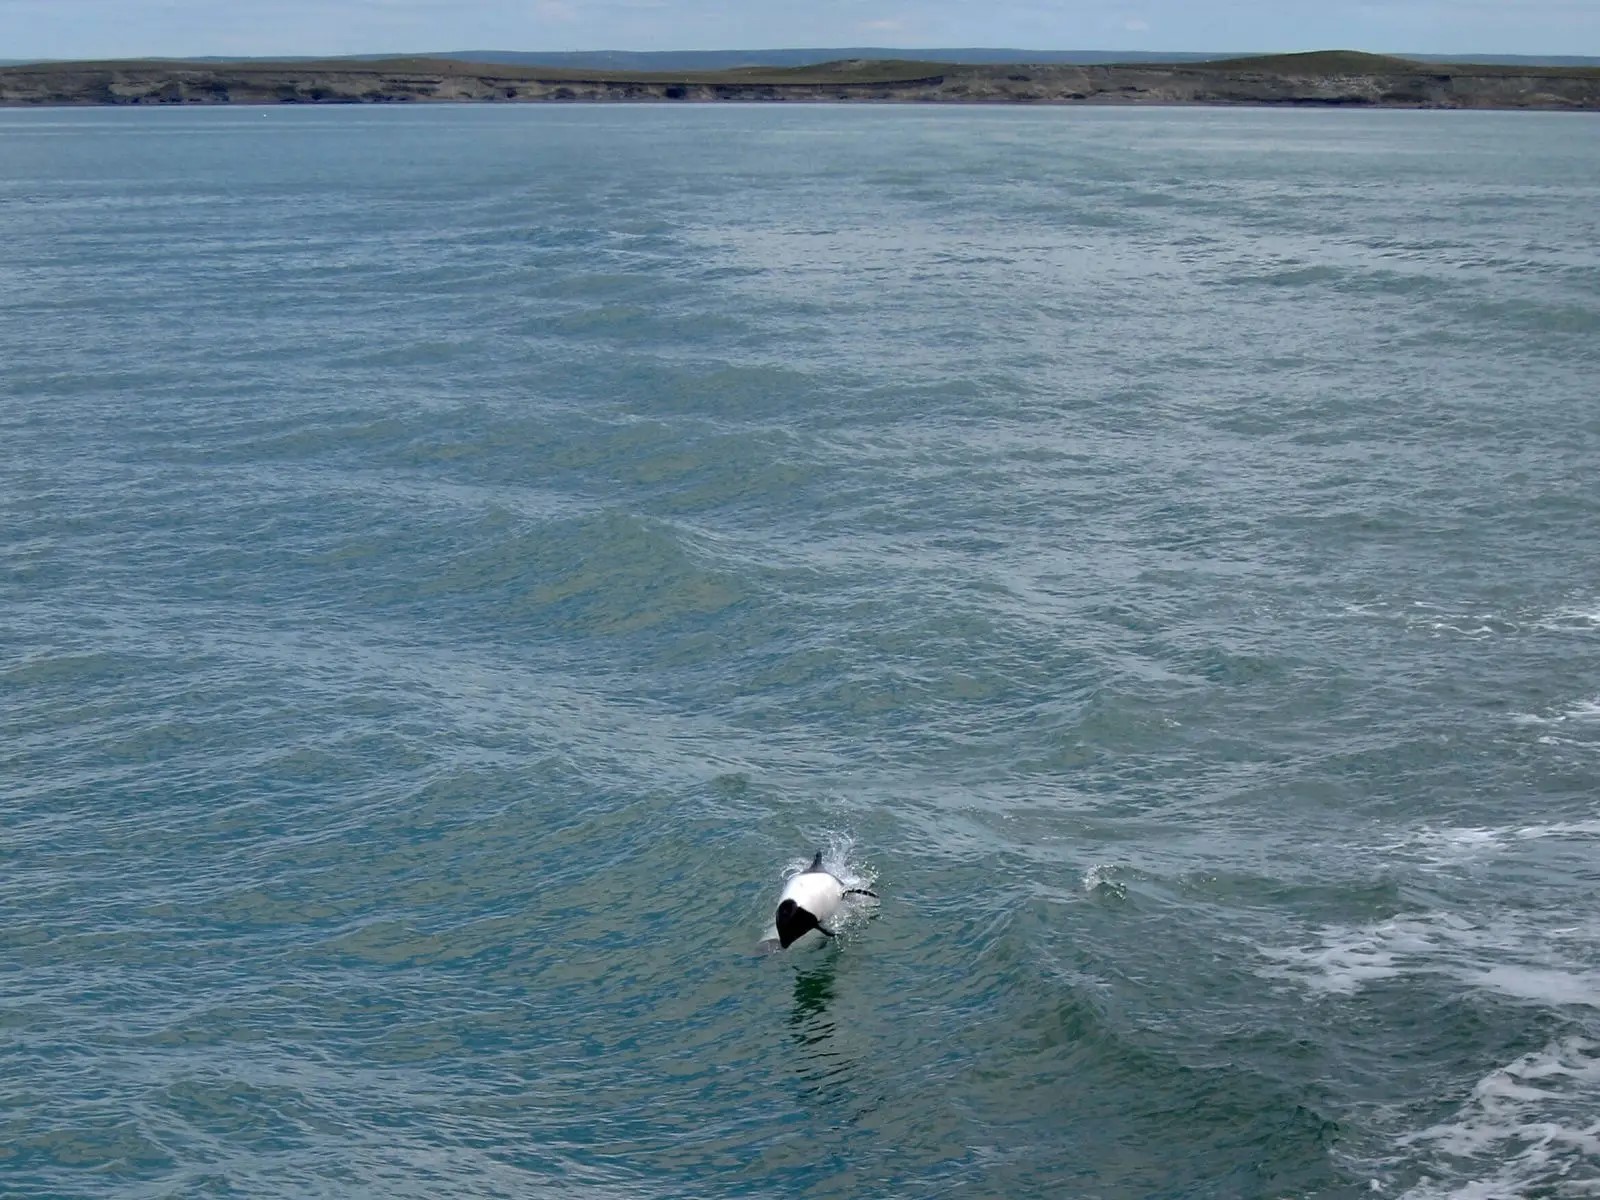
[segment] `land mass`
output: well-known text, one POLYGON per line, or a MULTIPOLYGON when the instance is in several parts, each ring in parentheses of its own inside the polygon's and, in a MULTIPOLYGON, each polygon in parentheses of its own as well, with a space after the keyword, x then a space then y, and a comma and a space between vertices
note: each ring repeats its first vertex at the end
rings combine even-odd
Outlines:
POLYGON ((702 71, 595 70, 424 58, 298 61, 130 61, 32 64, 0 69, 0 106, 573 101, 871 101, 989 103, 1217 104, 1600 111, 1600 68, 1511 64, 1453 64, 1338 51, 1194 62, 1099 64, 977 64, 853 59, 796 67, 762 66, 702 71))

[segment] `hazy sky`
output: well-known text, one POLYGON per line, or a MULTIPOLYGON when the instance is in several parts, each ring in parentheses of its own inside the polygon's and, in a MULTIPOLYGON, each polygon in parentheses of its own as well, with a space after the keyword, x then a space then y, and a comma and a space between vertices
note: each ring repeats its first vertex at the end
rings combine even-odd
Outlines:
POLYGON ((1393 52, 1567 54, 1600 55, 1600 0, 0 0, 0 58, 234 54, 265 55, 455 50, 696 49, 881 45, 893 47, 975 46, 1056 49, 1251 51, 1346 48, 1393 52))

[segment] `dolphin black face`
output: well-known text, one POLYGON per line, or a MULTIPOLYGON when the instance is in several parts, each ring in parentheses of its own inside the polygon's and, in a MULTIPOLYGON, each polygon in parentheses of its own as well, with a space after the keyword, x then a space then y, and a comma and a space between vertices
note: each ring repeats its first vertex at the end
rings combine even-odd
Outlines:
POLYGON ((785 899, 778 905, 775 922, 781 947, 785 949, 819 924, 815 915, 803 908, 791 899, 785 899))

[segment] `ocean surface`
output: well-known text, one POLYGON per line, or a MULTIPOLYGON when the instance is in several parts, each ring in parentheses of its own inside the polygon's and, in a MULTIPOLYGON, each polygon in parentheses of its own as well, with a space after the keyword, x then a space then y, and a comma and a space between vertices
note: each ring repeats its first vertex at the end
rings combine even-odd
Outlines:
POLYGON ((1572 115, 1071 108, 537 107, 11 111, 0 116, 0 1185, 6 1198, 985 1198, 1596 1197, 1600 1174, 1600 119, 1572 115), (758 952, 784 877, 816 852, 882 900, 857 902, 834 943, 758 952))

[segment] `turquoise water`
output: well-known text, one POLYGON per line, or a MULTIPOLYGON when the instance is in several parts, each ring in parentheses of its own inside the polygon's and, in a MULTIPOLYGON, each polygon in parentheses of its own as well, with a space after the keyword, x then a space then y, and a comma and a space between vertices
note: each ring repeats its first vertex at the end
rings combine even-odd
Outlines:
POLYGON ((1600 1185, 1600 123, 1563 115, 812 106, 4 112, 0 133, 0 1193, 31 1197, 1582 1197, 1600 1185), (755 953, 785 874, 819 848, 883 896, 824 948, 755 953))

